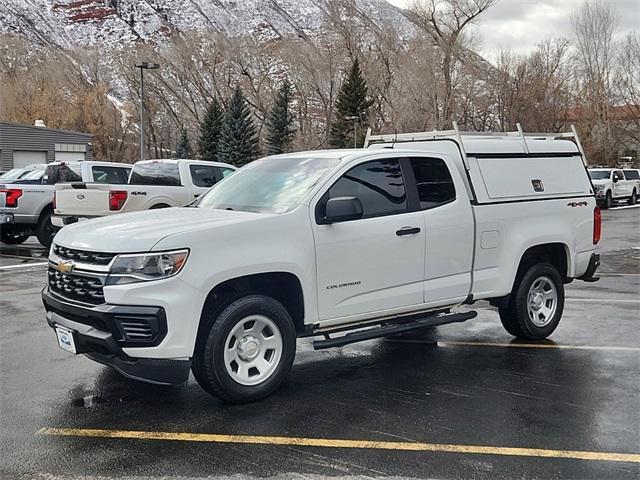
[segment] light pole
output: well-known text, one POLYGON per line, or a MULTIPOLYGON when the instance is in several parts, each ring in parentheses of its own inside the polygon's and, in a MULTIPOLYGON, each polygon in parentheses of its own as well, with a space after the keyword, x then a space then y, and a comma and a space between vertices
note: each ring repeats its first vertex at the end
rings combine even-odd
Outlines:
POLYGON ((344 118, 346 119, 344 120, 353 120, 354 124, 354 148, 357 148, 357 125, 361 117, 357 116, 349 116, 344 118))
POLYGON ((135 67, 140 69, 140 160, 144 160, 144 92, 144 79, 143 70, 153 70, 161 68, 158 63, 141 62, 135 65, 135 67))

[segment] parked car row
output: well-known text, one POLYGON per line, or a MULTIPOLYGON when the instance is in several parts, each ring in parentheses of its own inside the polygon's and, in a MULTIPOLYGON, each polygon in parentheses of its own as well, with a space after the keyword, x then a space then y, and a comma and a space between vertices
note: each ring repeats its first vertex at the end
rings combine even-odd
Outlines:
POLYGON ((163 160, 139 161, 134 165, 127 185, 121 185, 117 182, 83 183, 59 184, 55 190, 55 214, 52 218, 53 224, 59 227, 82 220, 121 213, 186 205, 192 202, 216 183, 226 176, 235 171, 236 167, 223 163, 192 160, 163 160))
POLYGON ((635 205, 640 191, 640 170, 636 169, 600 168, 590 168, 589 172, 598 204, 607 209, 612 207, 614 202, 625 201, 630 205, 635 205))
POLYGON ((0 194, 3 198, 3 203, 0 207, 0 242, 7 244, 20 244, 30 236, 35 234, 42 246, 49 247, 54 236, 62 226, 81 220, 119 213, 187 205, 220 180, 234 171, 236 167, 221 163, 192 160, 150 160, 138 162, 133 165, 121 163, 88 161, 78 162, 59 162, 9 171, 0 182, 0 194))

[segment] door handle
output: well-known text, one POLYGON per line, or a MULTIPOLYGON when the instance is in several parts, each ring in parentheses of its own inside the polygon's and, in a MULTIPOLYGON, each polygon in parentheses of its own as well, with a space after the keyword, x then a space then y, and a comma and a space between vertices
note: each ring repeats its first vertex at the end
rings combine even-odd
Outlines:
POLYGON ((418 227, 404 227, 401 229, 396 231, 396 235, 398 236, 411 235, 419 233, 422 230, 418 227))

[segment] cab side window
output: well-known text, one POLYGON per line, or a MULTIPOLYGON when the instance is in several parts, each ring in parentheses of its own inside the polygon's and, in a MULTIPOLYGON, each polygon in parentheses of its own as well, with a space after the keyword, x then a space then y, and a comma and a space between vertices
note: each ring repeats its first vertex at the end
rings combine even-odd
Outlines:
POLYGON ((217 181, 216 174, 216 167, 212 166, 192 164, 190 167, 190 171, 194 185, 198 187, 210 187, 214 185, 217 181))
POLYGON ((418 191, 420 206, 421 210, 433 208, 450 202, 455 200, 455 188, 448 168, 446 164, 443 160, 435 158, 411 158, 410 160, 418 191))
POLYGON ((407 200, 404 181, 398 159, 383 159, 369 162, 358 165, 347 172, 330 188, 324 199, 346 196, 356 197, 361 201, 364 213, 363 218, 367 218, 407 212, 407 200))
POLYGON ((105 166, 92 166, 92 172, 93 178, 95 183, 120 184, 127 184, 130 169, 126 168, 105 166))

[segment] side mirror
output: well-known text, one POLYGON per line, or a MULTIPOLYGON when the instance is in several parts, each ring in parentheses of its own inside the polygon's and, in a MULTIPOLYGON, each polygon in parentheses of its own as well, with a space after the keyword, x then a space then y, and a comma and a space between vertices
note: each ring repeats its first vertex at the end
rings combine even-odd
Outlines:
POLYGON ((617 183, 619 181, 619 177, 616 175, 614 175, 612 179, 613 183, 617 183))
POLYGON ((349 196, 342 197, 331 198, 326 202, 325 213, 322 223, 326 224, 359 219, 363 217, 363 208, 361 202, 357 197, 349 196))

